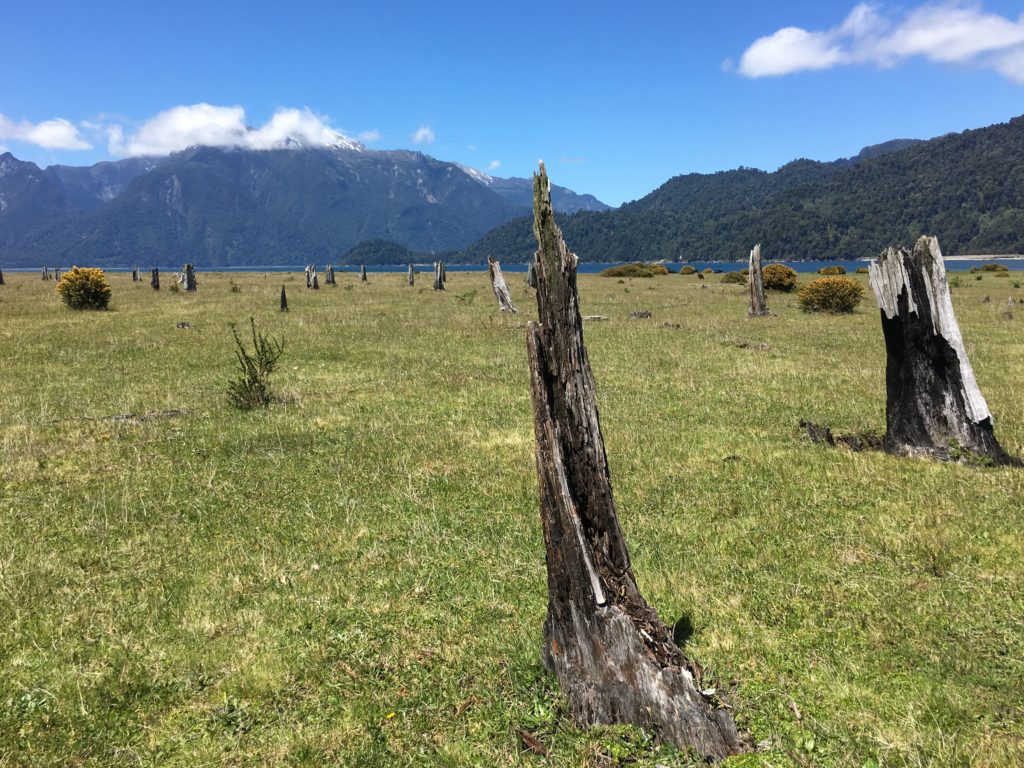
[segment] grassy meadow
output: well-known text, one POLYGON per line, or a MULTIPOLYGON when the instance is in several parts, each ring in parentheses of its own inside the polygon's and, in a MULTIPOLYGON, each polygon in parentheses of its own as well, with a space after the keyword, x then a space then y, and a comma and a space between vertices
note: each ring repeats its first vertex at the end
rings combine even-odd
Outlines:
MULTIPOLYGON (((197 294, 171 293, 114 273, 111 312, 71 312, 35 272, 9 273, 0 289, 0 766, 133 766, 692 765, 693 760, 628 727, 579 731, 538 659, 546 593, 523 324, 536 310, 519 274, 507 275, 521 315, 501 315, 484 274, 448 272, 448 290, 435 294, 425 273, 408 289, 404 274, 337 275, 339 286, 307 291, 301 275, 199 273, 197 294), (249 317, 286 346, 273 382, 281 399, 265 411, 239 412, 226 402, 235 359, 229 321, 246 331, 249 317), (547 756, 527 748, 518 729, 534 734, 547 756), (281 284, 287 285, 290 313, 277 311, 281 284)), ((801 417, 828 424, 837 432, 884 432, 884 343, 872 295, 853 316, 804 315, 792 295, 769 293, 770 319, 747 319, 745 288, 675 275, 625 280, 580 276, 582 312, 609 317, 585 328, 619 511, 642 592, 668 623, 687 615, 696 629, 686 648, 725 696, 757 751, 727 761, 730 766, 1011 766, 1024 764, 1024 470, 939 463, 817 447, 800 434, 801 417), (653 312, 650 320, 626 319, 635 308, 653 312)), ((1024 307, 1003 318, 1007 296, 1024 297, 1011 279, 962 274, 952 295, 969 354, 1004 448, 1024 455, 1024 307)))

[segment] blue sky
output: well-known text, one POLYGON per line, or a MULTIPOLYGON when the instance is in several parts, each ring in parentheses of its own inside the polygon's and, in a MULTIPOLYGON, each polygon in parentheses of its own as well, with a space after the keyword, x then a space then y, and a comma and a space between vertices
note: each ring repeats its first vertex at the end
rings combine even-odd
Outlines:
POLYGON ((291 127, 314 140, 331 127, 374 149, 412 148, 504 176, 528 176, 543 157, 554 182, 617 204, 643 196, 675 174, 752 166, 772 170, 797 156, 825 160, 854 154, 863 146, 898 137, 926 138, 1007 120, 1024 112, 1024 9, 1020 2, 875 3, 837 2, 589 3, 330 3, 75 3, 57 1, 45 3, 9 3, 0 26, 0 146, 39 164, 82 164, 175 146, 175 142, 213 135, 220 142, 237 125, 254 125, 268 142, 291 127))

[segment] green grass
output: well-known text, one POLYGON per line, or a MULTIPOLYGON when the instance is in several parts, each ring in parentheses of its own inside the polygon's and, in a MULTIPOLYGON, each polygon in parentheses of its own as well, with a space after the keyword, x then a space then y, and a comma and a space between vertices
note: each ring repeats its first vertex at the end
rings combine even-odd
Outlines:
MULTIPOLYGON (((71 312, 37 275, 7 272, 0 305, 0 766, 151 765, 689 765, 687 757, 626 728, 587 732, 575 728, 538 658, 546 595, 523 328, 534 307, 517 274, 510 281, 521 316, 502 316, 482 274, 450 273, 446 292, 404 287, 405 275, 338 275, 339 287, 308 292, 293 275, 200 274, 198 294, 157 293, 116 273, 110 312, 71 312), (235 374, 229 324, 250 318, 287 345, 271 384, 282 398, 267 410, 240 413, 227 403, 227 381, 235 374), (534 733, 551 753, 545 759, 525 749, 515 728, 534 733), (281 283, 288 285, 290 313, 277 312, 281 283)), ((696 628, 687 650, 727 694, 740 726, 769 748, 731 761, 735 766, 1013 766, 1024 758, 1024 472, 819 449, 799 434, 801 416, 845 432, 884 431, 884 343, 872 296, 850 316, 805 315, 791 295, 769 293, 770 319, 747 319, 745 289, 674 275, 623 283, 581 276, 582 312, 611 318, 586 329, 618 506, 641 589, 666 622, 688 614, 696 628), (633 309, 650 309, 651 320, 627 320, 633 309)), ((952 292, 967 347, 1005 449, 1024 454, 1024 315, 1002 318, 1010 281, 966 280, 952 292)))

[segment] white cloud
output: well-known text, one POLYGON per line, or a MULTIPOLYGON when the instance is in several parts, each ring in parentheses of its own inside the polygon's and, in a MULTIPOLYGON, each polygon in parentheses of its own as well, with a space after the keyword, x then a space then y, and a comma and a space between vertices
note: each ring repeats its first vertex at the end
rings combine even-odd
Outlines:
POLYGON ((224 107, 202 103, 168 109, 147 120, 132 135, 126 135, 122 126, 115 124, 107 126, 108 147, 111 154, 123 156, 165 155, 196 145, 220 147, 241 147, 260 150, 281 147, 293 142, 308 146, 325 146, 347 141, 344 136, 329 126, 324 119, 307 109, 281 108, 261 127, 255 128, 246 125, 244 108, 237 106, 224 107))
POLYGON ((10 140, 33 144, 45 149, 84 150, 91 149, 92 145, 83 139, 76 127, 66 119, 59 118, 33 123, 24 120, 15 122, 0 113, 0 140, 10 140))
POLYGON ((488 169, 493 171, 501 167, 502 164, 500 160, 495 159, 491 161, 488 165, 488 169))
POLYGON ((476 145, 474 144, 470 144, 466 146, 468 150, 474 152, 478 149, 476 145))
POLYGON ((821 70, 841 65, 870 64, 880 67, 889 67, 911 57, 920 57, 937 62, 962 64, 994 69, 1012 80, 1024 83, 1024 13, 1015 21, 996 14, 985 12, 978 3, 955 1, 923 4, 898 18, 884 16, 875 5, 863 3, 856 6, 839 26, 825 31, 810 31, 797 27, 786 27, 755 41, 742 55, 738 68, 739 73, 752 78, 786 75, 802 71, 821 70))
POLYGON ((376 129, 373 129, 364 131, 358 134, 359 141, 366 143, 371 143, 379 141, 382 137, 380 131, 376 129))
POLYGON ((435 133, 431 127, 426 125, 422 125, 418 129, 412 136, 411 139, 414 144, 434 143, 436 137, 435 133))

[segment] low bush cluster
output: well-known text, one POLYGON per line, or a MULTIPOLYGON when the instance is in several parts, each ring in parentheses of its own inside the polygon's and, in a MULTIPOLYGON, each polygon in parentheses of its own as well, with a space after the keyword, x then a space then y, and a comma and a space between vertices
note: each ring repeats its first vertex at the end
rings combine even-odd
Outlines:
POLYGON ((782 264, 768 264, 762 270, 762 285, 766 289, 788 292, 795 290, 797 283, 797 275, 796 271, 789 267, 782 264))
POLYGON ((647 265, 638 262, 636 263, 607 268, 600 273, 601 276, 606 277, 648 278, 658 275, 666 275, 670 273, 667 268, 661 264, 647 265))
POLYGON ((62 275, 55 288, 62 300, 69 308, 76 310, 104 310, 108 308, 111 295, 111 290, 102 269, 94 268, 80 268, 76 266, 62 275))
POLYGON ((827 276, 842 275, 846 275, 846 269, 840 265, 834 265, 832 266, 823 267, 818 270, 818 274, 827 276))
POLYGON ((987 263, 983 265, 971 267, 971 273, 986 272, 1005 273, 1009 271, 1008 267, 1004 265, 996 263, 987 263))
POLYGON ((740 272, 727 272, 722 275, 721 282, 727 284, 741 284, 746 285, 748 282, 748 277, 740 272))
POLYGON ((691 265, 687 264, 680 269, 680 274, 687 275, 691 275, 696 273, 698 271, 691 265))
POLYGON ((864 294, 864 289, 860 282, 852 278, 839 276, 828 276, 815 279, 800 289, 797 296, 801 308, 806 312, 851 313, 860 303, 864 294))
POLYGON ((228 382, 228 398, 230 403, 241 410, 248 410, 269 405, 274 399, 269 387, 269 377, 275 369, 283 351, 283 343, 258 331, 253 318, 249 318, 253 347, 251 354, 245 347, 233 323, 229 325, 236 345, 236 357, 240 376, 228 382))

